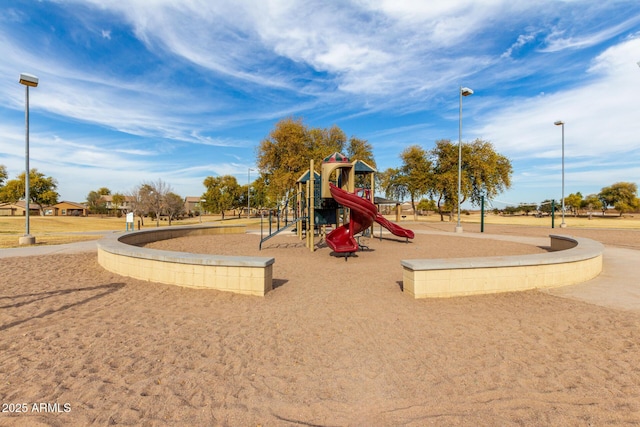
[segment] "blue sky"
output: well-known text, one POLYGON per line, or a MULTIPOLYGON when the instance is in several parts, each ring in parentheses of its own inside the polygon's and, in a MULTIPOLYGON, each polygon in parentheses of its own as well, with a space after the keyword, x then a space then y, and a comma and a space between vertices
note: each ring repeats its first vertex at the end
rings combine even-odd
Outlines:
POLYGON ((640 182, 640 8, 638 0, 534 0, 355 0, 349 1, 209 0, 0 0, 0 164, 7 166, 11 179, 24 170, 24 87, 17 82, 21 71, 39 76, 40 86, 30 89, 30 166, 58 180, 61 200, 84 201, 90 191, 105 186, 116 192, 126 192, 144 181, 164 180, 181 196, 201 195, 204 177, 232 174, 244 185, 256 159, 256 149, 278 120, 289 116, 302 117, 309 127, 340 126, 346 134, 370 141, 379 169, 400 166, 399 153, 413 143, 430 150, 438 139, 458 140, 459 86, 470 87, 476 92, 463 100, 463 141, 479 138, 492 142, 496 150, 510 159, 514 168, 512 188, 496 198, 495 206, 561 198, 561 129, 553 122, 565 121, 565 195, 579 191, 586 195, 619 181, 640 182))

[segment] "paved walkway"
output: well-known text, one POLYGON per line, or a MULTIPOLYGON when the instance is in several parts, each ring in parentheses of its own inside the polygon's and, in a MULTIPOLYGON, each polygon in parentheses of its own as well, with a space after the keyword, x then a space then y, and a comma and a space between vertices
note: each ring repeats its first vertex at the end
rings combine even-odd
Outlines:
MULTIPOLYGON (((640 279, 637 272, 640 264, 640 251, 636 250, 605 246, 603 268, 602 273, 597 277, 581 284, 545 290, 549 294, 583 301, 597 305, 619 309, 640 312, 640 279)), ((22 256, 42 256, 54 254, 68 254, 97 251, 96 240, 58 245, 49 245, 0 249, 0 259, 4 258, 22 256)), ((514 241, 542 246, 549 246, 548 238, 467 233, 463 237, 492 239, 514 241)), ((451 233, 430 231, 424 233, 452 235, 451 233)))
MULTIPOLYGON (((605 246, 603 261, 603 270, 599 276, 586 282, 580 284, 544 290, 540 290, 549 294, 583 301, 597 305, 613 308, 640 312, 640 279, 637 272, 637 268, 640 264, 640 251, 609 246, 605 246)), ((499 240, 525 243, 540 246, 549 246, 550 242, 548 237, 535 237, 491 234, 465 233, 462 237, 499 240)), ((426 233, 446 235, 451 235, 451 232, 415 231, 426 233)))
POLYGON ((605 246, 603 269, 602 273, 596 278, 580 284, 547 290, 548 294, 571 298, 602 306, 640 312, 640 280, 638 276, 638 267, 640 263, 640 251, 613 247, 605 246))
POLYGON ((66 254, 79 253, 84 252, 97 251, 97 240, 91 240, 87 241, 56 245, 39 245, 32 246, 0 249, 0 259, 9 257, 32 256, 40 256, 65 253, 66 254))

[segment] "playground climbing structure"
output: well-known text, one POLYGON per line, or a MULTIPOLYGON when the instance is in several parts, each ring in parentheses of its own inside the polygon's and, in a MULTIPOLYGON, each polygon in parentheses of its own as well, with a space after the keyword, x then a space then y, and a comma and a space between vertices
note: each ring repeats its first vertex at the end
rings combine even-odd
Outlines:
MULTIPOLYGON (((376 170, 364 162, 359 160, 352 162, 345 156, 339 153, 335 153, 323 160, 320 174, 315 173, 313 159, 310 163, 310 169, 301 175, 297 182, 296 197, 294 203, 294 221, 298 238, 306 238, 306 245, 312 252, 315 248, 315 233, 325 237, 326 244, 336 253, 348 255, 359 250, 357 235, 367 231, 376 222, 390 231, 394 235, 408 239, 414 239, 414 232, 389 221, 380 214, 374 202, 374 175, 376 170), (329 227, 333 228, 327 235, 324 231, 329 227)), ((279 228, 262 239, 260 244, 285 229, 279 228)))

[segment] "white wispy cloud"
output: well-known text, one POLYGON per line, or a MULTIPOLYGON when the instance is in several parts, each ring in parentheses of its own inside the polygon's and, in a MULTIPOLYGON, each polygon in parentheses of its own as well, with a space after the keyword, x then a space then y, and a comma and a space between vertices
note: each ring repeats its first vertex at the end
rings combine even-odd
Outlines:
POLYGON ((540 50, 544 52, 556 52, 568 49, 584 48, 596 45, 636 26, 640 23, 640 16, 632 16, 617 25, 586 34, 570 35, 568 29, 556 29, 549 34, 546 39, 547 46, 540 50))

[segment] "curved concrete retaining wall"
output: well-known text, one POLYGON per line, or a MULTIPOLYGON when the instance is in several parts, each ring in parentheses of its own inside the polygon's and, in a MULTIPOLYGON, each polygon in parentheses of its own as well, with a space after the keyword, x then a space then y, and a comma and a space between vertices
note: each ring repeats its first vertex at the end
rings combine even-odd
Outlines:
POLYGON ((167 227, 145 230, 121 235, 109 236, 98 241, 98 262, 104 268, 116 274, 143 280, 195 288, 206 288, 245 294, 263 296, 272 289, 272 268, 275 258, 261 257, 212 255, 157 250, 136 246, 156 241, 192 235, 211 235, 214 239, 216 234, 245 233, 245 226, 233 226, 213 227, 207 226, 189 227, 167 227))
POLYGON ((417 298, 461 296, 557 287, 580 283, 596 277, 602 270, 602 255, 605 247, 598 242, 588 239, 554 235, 550 235, 552 252, 547 253, 517 256, 447 259, 424 259, 402 260, 403 272, 403 291, 417 298))

